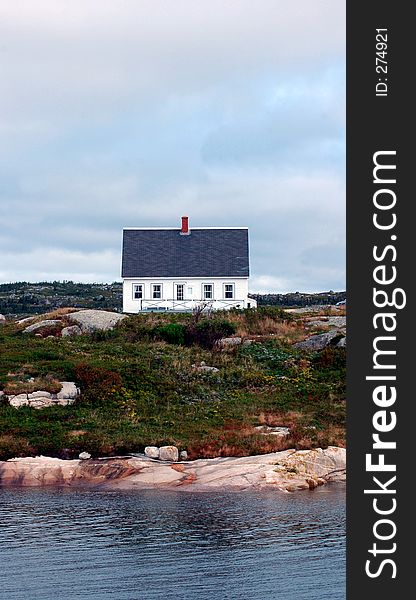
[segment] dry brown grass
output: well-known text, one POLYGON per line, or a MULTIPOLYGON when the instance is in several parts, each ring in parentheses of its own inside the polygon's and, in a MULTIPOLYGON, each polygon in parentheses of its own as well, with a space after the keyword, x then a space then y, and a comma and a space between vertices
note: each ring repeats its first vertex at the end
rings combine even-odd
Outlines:
POLYGON ((62 317, 71 313, 77 312, 82 309, 71 307, 61 307, 63 308, 56 309, 41 316, 45 319, 57 319, 62 317))
POLYGON ((21 457, 33 455, 34 449, 27 440, 22 437, 14 435, 8 434, 2 434, 0 437, 0 452, 4 460, 15 457, 21 457))
POLYGON ((236 326, 236 336, 244 338, 264 339, 273 336, 277 337, 284 342, 292 343, 298 340, 304 333, 303 323, 299 321, 288 322, 271 318, 272 317, 265 316, 251 323, 247 322, 244 314, 235 314, 231 313, 226 319, 236 326))
POLYGON ((270 426, 284 426, 289 428, 291 434, 286 438, 284 438, 284 446, 288 448, 307 449, 315 447, 321 447, 334 446, 345 447, 346 443, 345 432, 345 428, 337 425, 327 425, 323 431, 307 425, 310 420, 307 414, 296 411, 287 411, 289 412, 260 413, 256 418, 260 424, 270 426))
POLYGON ((342 447, 346 448, 346 434, 345 429, 339 426, 335 425, 328 425, 324 431, 318 431, 316 435, 317 439, 319 445, 323 446, 330 445, 342 447))
POLYGON ((9 381, 4 388, 4 392, 8 395, 15 395, 24 393, 28 394, 40 390, 52 393, 58 393, 62 387, 60 382, 52 377, 48 376, 43 377, 38 377, 31 381, 9 381))
POLYGON ((278 426, 282 426, 286 427, 291 428, 297 427, 301 425, 305 422, 305 413, 300 412, 296 411, 289 411, 287 412, 261 413, 256 417, 255 417, 260 425, 265 425, 273 427, 278 426))
POLYGON ((248 438, 224 440, 211 440, 204 443, 189 446, 188 456, 191 461, 198 458, 235 457, 241 457, 251 455, 267 454, 288 449, 294 447, 287 443, 286 438, 274 436, 260 436, 259 435, 248 438))
POLYGON ((202 442, 189 445, 187 449, 189 459, 204 458, 229 457, 236 457, 272 453, 288 449, 293 447, 292 440, 288 437, 282 437, 274 435, 264 435, 255 430, 254 426, 237 422, 231 421, 226 423, 221 431, 216 438, 207 439, 202 442))

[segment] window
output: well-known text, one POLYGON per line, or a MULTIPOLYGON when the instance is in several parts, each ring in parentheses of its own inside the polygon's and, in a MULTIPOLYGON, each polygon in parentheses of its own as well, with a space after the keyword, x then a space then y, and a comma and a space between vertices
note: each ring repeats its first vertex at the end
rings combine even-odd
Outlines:
POLYGON ((143 298, 143 284, 133 284, 133 298, 138 300, 143 298))
POLYGON ((160 284, 153 284, 152 287, 152 298, 155 299, 161 299, 162 297, 162 285, 160 284))
POLYGON ((176 299, 179 300, 184 300, 184 284, 177 284, 176 287, 176 299))
POLYGON ((203 284, 203 298, 204 300, 208 300, 213 299, 213 284, 203 284))
POLYGON ((233 299, 234 297, 234 284, 232 283, 230 284, 224 284, 224 298, 227 299, 233 299))

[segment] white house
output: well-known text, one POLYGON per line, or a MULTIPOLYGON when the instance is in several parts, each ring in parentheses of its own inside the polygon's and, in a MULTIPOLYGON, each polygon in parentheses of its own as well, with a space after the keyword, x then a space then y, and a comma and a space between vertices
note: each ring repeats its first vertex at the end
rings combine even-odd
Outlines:
POLYGON ((256 307, 256 301, 248 297, 249 259, 248 227, 198 227, 190 229, 187 217, 182 217, 182 228, 124 228, 123 233, 122 267, 123 289, 123 312, 130 313, 161 310, 178 311, 188 311, 202 304, 217 309, 227 309, 232 307, 247 308, 256 307))

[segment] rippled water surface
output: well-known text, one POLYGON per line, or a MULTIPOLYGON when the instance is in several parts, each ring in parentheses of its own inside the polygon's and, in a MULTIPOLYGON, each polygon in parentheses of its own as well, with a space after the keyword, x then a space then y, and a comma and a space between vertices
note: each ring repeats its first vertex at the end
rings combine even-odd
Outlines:
POLYGON ((331 485, 309 492, 286 494, 274 492, 204 493, 79 491, 36 489, 0 490, 0 598, 6 600, 67 600, 78 599, 145 600, 229 600, 233 599, 256 600, 343 600, 345 596, 345 489, 343 485, 331 485))

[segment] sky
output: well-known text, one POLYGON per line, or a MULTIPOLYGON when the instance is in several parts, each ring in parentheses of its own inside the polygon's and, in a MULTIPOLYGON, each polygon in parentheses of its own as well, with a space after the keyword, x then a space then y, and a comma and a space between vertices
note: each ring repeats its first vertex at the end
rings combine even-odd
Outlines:
POLYGON ((0 282, 70 280, 85 282, 110 282, 120 280, 122 227, 180 226, 180 217, 188 214, 191 226, 249 226, 252 292, 277 292, 345 290, 345 0, 53 0, 0 0, 0 282))

